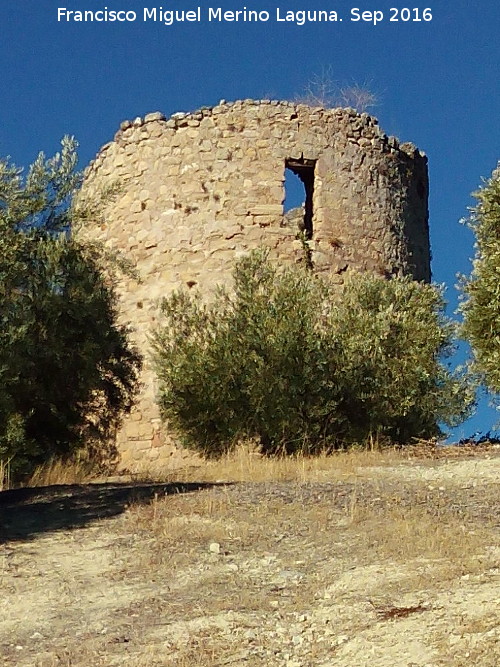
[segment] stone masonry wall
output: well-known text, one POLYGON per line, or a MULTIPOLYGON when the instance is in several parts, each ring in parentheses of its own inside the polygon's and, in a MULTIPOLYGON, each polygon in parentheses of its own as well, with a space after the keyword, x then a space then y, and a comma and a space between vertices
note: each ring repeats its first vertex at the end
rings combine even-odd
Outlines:
POLYGON ((177 113, 167 120, 160 112, 122 124, 113 141, 103 147, 86 172, 82 196, 93 198, 101 188, 118 182, 121 192, 105 212, 106 225, 84 232, 123 252, 136 265, 141 281, 128 279, 121 285, 122 319, 134 326, 136 341, 146 359, 142 391, 137 405, 117 437, 124 467, 179 460, 185 454, 174 446, 166 428, 161 426, 155 399, 155 379, 148 362, 148 332, 158 316, 158 301, 174 289, 186 285, 208 294, 217 283, 228 282, 235 258, 259 246, 268 246, 273 260, 285 262, 304 260, 303 243, 297 239, 297 230, 283 217, 285 166, 289 166, 308 186, 306 231, 315 269, 342 281, 342 273, 350 268, 388 276, 408 273, 418 280, 430 281, 430 258, 427 209, 427 159, 411 144, 402 144, 381 132, 374 117, 347 109, 323 109, 285 102, 244 100, 201 109, 193 113, 177 113))

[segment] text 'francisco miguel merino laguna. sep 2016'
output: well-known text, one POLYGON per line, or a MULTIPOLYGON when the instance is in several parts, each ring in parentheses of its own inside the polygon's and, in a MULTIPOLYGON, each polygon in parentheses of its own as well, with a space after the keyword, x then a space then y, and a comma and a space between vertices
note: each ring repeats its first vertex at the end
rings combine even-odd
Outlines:
POLYGON ((432 8, 391 8, 387 10, 362 10, 356 7, 340 12, 331 9, 325 10, 292 10, 280 7, 269 10, 253 10, 246 7, 230 10, 219 7, 194 7, 190 9, 174 10, 161 7, 151 8, 144 7, 141 11, 118 9, 110 9, 106 6, 98 10, 76 10, 63 7, 57 8, 57 21, 65 23, 112 23, 155 22, 169 26, 185 23, 262 23, 273 22, 287 24, 304 25, 310 23, 341 23, 341 21, 370 23, 374 25, 384 22, 411 22, 416 23, 432 21, 432 8))

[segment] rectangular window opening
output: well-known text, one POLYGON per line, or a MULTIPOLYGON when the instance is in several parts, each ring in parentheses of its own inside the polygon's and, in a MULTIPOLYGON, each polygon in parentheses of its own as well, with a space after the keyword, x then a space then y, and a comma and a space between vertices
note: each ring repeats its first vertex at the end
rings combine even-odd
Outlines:
POLYGON ((288 224, 297 226, 298 230, 303 232, 307 239, 311 239, 313 234, 313 205, 315 160, 309 160, 302 157, 297 159, 291 157, 285 161, 285 198, 284 202, 285 218, 288 224))

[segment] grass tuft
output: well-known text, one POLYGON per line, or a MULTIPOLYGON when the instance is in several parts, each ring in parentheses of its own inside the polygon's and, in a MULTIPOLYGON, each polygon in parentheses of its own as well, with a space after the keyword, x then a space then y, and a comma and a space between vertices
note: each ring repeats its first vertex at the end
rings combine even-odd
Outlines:
POLYGON ((53 459, 37 467, 28 479, 23 485, 29 487, 41 487, 55 485, 61 485, 82 484, 88 482, 93 476, 93 469, 90 462, 76 458, 69 460, 53 459))

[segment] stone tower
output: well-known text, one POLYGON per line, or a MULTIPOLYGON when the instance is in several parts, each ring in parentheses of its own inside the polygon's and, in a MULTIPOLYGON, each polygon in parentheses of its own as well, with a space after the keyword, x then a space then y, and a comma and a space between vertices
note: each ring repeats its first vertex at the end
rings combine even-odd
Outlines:
POLYGON ((137 405, 116 437, 124 466, 176 459, 182 455, 161 426, 155 399, 155 378, 148 366, 148 334, 157 317, 159 300, 177 287, 186 286, 210 292, 217 283, 227 282, 236 258, 254 248, 265 245, 275 261, 294 262, 304 259, 303 242, 297 238, 298 230, 283 213, 285 170, 295 173, 304 185, 304 205, 299 224, 311 250, 314 268, 340 282, 347 269, 373 272, 387 277, 408 273, 418 280, 430 281, 427 158, 410 143, 402 144, 380 131, 376 119, 349 109, 323 109, 285 102, 246 100, 174 115, 168 119, 158 112, 122 124, 113 141, 103 147, 86 171, 82 197, 92 199, 101 188, 118 182, 121 192, 105 212, 106 225, 85 232, 123 253, 136 265, 141 281, 127 279, 121 286, 122 319, 134 326, 137 343, 146 358, 142 392, 137 405))

